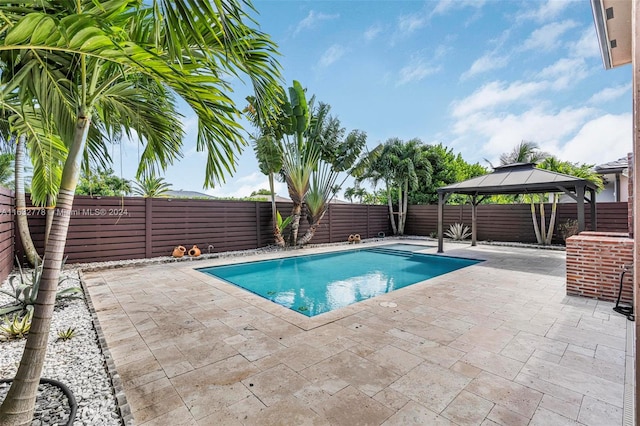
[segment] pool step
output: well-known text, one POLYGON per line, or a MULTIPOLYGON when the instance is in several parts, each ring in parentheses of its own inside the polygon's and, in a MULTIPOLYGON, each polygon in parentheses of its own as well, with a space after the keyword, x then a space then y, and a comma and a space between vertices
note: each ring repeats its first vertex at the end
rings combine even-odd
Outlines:
POLYGON ((401 256, 409 258, 413 256, 413 253, 409 251, 392 249, 380 248, 368 248, 367 251, 385 254, 389 254, 399 256, 401 256))

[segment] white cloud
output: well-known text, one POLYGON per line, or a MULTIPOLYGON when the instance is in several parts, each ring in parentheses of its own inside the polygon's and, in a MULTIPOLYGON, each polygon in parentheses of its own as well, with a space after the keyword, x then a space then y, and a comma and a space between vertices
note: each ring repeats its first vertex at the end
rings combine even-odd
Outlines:
POLYGON ((331 20, 338 19, 340 15, 338 14, 326 14, 312 10, 311 10, 305 18, 299 22, 295 30, 294 34, 296 34, 303 30, 311 29, 319 25, 320 22, 325 21, 331 20))
POLYGON ((571 5, 571 2, 567 0, 549 0, 546 2, 527 2, 524 4, 537 6, 537 8, 524 11, 516 16, 516 21, 531 20, 542 22, 555 18, 561 14, 565 9, 571 5))
POLYGON ((327 49, 323 54, 320 59, 318 65, 321 67, 327 67, 329 66, 338 60, 346 53, 346 49, 342 46, 337 44, 334 44, 327 49))
POLYGON ((472 7, 478 9, 482 8, 485 4, 485 0, 440 0, 435 7, 431 13, 431 17, 432 16, 440 14, 444 14, 450 11, 450 10, 466 8, 467 7, 472 7))
MULTIPOLYGON (((483 156, 496 159, 500 154, 511 151, 515 145, 525 139, 536 143, 544 150, 550 152, 557 152, 560 142, 571 136, 595 111, 589 108, 567 108, 557 112, 548 111, 548 109, 539 105, 521 114, 501 114, 497 113, 487 114, 476 114, 462 118, 453 126, 453 132, 460 138, 456 143, 478 144, 478 140, 485 141, 482 147, 483 156)), ((571 158, 560 158, 570 160, 571 158)))
POLYGON ((552 50, 560 46, 559 40, 564 33, 577 26, 576 22, 570 20, 566 20, 561 22, 553 22, 535 30, 528 39, 524 41, 523 46, 524 50, 552 50))
MULTIPOLYGON (((238 198, 250 196, 252 192, 269 188, 268 177, 262 173, 256 172, 232 180, 222 187, 205 190, 207 194, 218 197, 234 197, 238 198)), ((276 194, 284 197, 288 197, 288 192, 284 183, 276 181, 274 187, 276 194)))
POLYGON ((399 77, 396 84, 401 85, 416 81, 420 81, 426 77, 439 71, 439 67, 430 66, 423 58, 413 58, 409 64, 402 68, 399 72, 399 77))
POLYGON ((576 135, 560 148, 557 154, 562 160, 591 164, 597 164, 623 157, 633 149, 632 136, 632 113, 626 113, 618 115, 608 114, 600 116, 584 123, 576 135))
POLYGON ((538 75, 539 78, 548 80, 552 82, 552 88, 557 90, 564 89, 585 78, 588 73, 585 61, 581 58, 562 58, 553 64, 543 69, 538 75))
POLYGON ((509 56, 497 56, 493 52, 484 55, 476 60, 467 71, 466 71, 460 76, 461 80, 465 80, 479 74, 498 69, 504 68, 508 64, 509 60, 509 56))
POLYGON ((381 25, 377 24, 375 24, 366 29, 363 35, 366 41, 370 41, 374 39, 381 33, 383 29, 381 25))
POLYGON ((548 82, 527 82, 517 81, 508 85, 504 82, 494 81, 483 86, 467 98, 457 101, 452 104, 452 112, 455 117, 462 117, 485 110, 517 102, 531 102, 531 98, 549 87, 548 82))
POLYGON ((403 15, 398 18, 398 27, 401 34, 407 35, 412 33, 417 30, 426 26, 428 22, 428 18, 423 11, 415 13, 403 15))
POLYGON ((591 58, 600 56, 600 52, 596 32, 593 28, 587 27, 582 33, 581 38, 574 42, 569 44, 569 50, 571 55, 575 57, 591 58))
POLYGON ((594 94, 588 101, 588 103, 593 104, 600 104, 612 101, 622 96, 628 95, 630 99, 631 83, 627 84, 611 87, 606 88, 594 94))

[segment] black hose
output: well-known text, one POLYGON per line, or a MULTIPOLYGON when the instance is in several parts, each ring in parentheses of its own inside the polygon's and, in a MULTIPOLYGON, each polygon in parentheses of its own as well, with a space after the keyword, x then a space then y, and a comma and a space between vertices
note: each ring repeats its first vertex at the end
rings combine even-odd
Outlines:
POLYGON ((621 314, 626 316, 628 320, 633 321, 635 320, 634 309, 633 305, 629 306, 620 306, 620 303, 622 294, 624 277, 626 272, 631 269, 626 266, 627 265, 623 266, 623 270, 620 275, 620 282, 617 300, 613 310, 621 314))
MULTIPOLYGON (((72 426, 76 415, 78 406, 74 396, 71 390, 65 385, 63 383, 53 379, 40 378, 40 384, 49 384, 58 387, 63 393, 66 397, 68 401, 70 409, 69 418, 65 426, 72 426)), ((11 383, 15 379, 0 379, 0 383, 11 383)))

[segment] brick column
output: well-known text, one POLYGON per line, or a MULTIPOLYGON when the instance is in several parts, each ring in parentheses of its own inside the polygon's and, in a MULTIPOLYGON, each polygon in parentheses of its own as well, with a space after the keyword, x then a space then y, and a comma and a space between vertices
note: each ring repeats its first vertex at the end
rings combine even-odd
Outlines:
POLYGON ((628 153, 627 157, 628 161, 628 199, 627 203, 628 207, 628 221, 629 237, 633 239, 634 233, 633 220, 634 192, 633 193, 634 181, 634 174, 633 172, 634 168, 633 157, 633 153, 628 153))

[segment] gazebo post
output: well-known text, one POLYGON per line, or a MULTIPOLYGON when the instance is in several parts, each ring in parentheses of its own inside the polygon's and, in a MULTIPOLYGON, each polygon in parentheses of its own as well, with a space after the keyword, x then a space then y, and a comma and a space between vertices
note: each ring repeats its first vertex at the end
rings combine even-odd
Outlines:
POLYGON ((476 246, 477 238, 477 195, 471 195, 472 213, 472 235, 471 246, 476 246))
POLYGON ((585 211, 584 207, 585 195, 585 185, 580 185, 576 186, 577 206, 578 231, 579 232, 585 231, 585 211))
POLYGON ((438 221, 437 225, 438 241, 438 248, 437 253, 443 253, 443 215, 444 193, 439 191, 438 192, 438 209, 437 213, 438 221))

